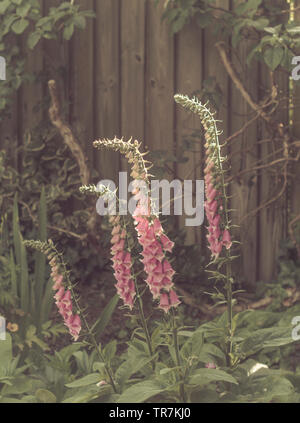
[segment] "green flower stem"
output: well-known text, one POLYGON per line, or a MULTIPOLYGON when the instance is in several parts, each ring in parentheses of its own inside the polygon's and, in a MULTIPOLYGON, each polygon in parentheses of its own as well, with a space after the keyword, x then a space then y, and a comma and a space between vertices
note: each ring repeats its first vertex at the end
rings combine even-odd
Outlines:
MULTIPOLYGON (((170 317, 172 329, 173 339, 177 366, 180 368, 180 373, 181 371, 181 365, 182 367, 178 342, 178 333, 175 318, 175 312, 173 308, 172 308, 170 317)), ((186 396, 184 384, 184 376, 185 375, 181 374, 182 381, 180 382, 179 389, 181 401, 186 404, 186 396)))
MULTIPOLYGON (((153 357, 153 352, 150 335, 148 327, 144 313, 143 303, 142 298, 140 294, 138 285, 137 280, 137 275, 133 273, 133 278, 135 286, 137 302, 139 313, 140 320, 144 331, 148 348, 150 357, 154 358, 153 357)), ((127 248, 128 250, 132 257, 132 251, 130 245, 129 238, 127 230, 124 231, 126 232, 127 248)), ((155 368, 154 360, 152 360, 151 363, 154 372, 155 368)), ((125 218, 123 218, 123 226, 126 228, 125 218)))

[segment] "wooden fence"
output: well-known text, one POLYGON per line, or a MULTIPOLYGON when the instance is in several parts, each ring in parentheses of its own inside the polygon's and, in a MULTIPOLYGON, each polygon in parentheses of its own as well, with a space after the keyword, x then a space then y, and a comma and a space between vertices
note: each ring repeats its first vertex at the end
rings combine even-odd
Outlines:
MULTIPOLYGON (((202 31, 195 23, 188 26, 175 36, 171 35, 166 22, 160 20, 164 1, 156 8, 153 0, 79 0, 83 8, 96 10, 97 18, 89 21, 87 28, 83 31, 78 31, 70 42, 49 41, 40 43, 33 53, 26 50, 26 68, 31 71, 47 73, 48 77, 57 79, 65 106, 65 116, 76 132, 90 161, 100 170, 103 177, 117 179, 117 173, 127 165, 116 154, 109 152, 94 152, 91 141, 104 137, 122 136, 126 139, 133 137, 141 141, 150 150, 163 149, 177 153, 184 137, 200 127, 198 118, 187 113, 174 103, 173 97, 175 93, 191 94, 201 88, 203 80, 214 76, 223 93, 222 105, 217 118, 223 121, 221 142, 240 129, 254 114, 228 76, 215 46, 217 39, 210 27, 202 31)), ((258 144, 257 140, 267 139, 264 127, 256 121, 229 144, 228 152, 231 158, 231 174, 240 174, 230 182, 231 205, 235 212, 234 223, 242 223, 239 239, 242 243, 240 269, 241 282, 270 281, 274 274, 279 241, 286 236, 289 213, 300 213, 299 189, 296 182, 291 188, 291 205, 288 210, 286 195, 244 220, 242 219, 274 194, 273 190, 275 175, 242 172, 254 163, 268 155, 273 147, 265 143, 258 144)), ((27 84, 16 95, 13 117, 1 126, 1 139, 18 137, 21 144, 24 131, 33 127, 45 111, 34 111, 38 102, 48 93, 44 80, 33 85, 27 84)), ((250 71, 241 63, 235 62, 246 88, 257 102, 268 71, 265 67, 254 62, 250 71)), ((200 138, 197 152, 189 152, 189 162, 174 164, 175 176, 185 179, 203 178, 203 148, 200 138)), ((205 224, 198 228, 188 230, 187 243, 201 243, 203 254, 207 250, 205 244, 205 224)), ((281 97, 288 97, 288 78, 279 73, 276 81, 281 97)), ((286 125, 288 118, 287 107, 281 107, 281 122, 286 125)), ((59 0, 49 0, 46 7, 60 3, 59 0)), ((246 51, 240 50, 240 57, 246 61, 246 51)), ((229 0, 222 0, 222 7, 229 7, 229 0)), ((295 125, 295 131, 300 133, 300 120, 295 125)))

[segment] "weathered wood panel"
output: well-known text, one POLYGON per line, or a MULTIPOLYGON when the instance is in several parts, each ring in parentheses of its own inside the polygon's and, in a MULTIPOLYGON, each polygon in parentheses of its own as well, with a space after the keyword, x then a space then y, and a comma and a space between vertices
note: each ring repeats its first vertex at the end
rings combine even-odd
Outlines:
MULTIPOLYGON (((94 67, 95 83, 94 87, 95 101, 94 119, 95 135, 95 139, 106 138, 112 139, 115 136, 121 137, 121 124, 120 119, 121 115, 120 92, 120 47, 119 43, 120 35, 120 0, 102 0, 101 2, 97 1, 95 3, 97 18, 97 25, 95 25, 94 40, 94 67)), ((94 163, 102 178, 107 179, 113 179, 117 184, 120 160, 119 155, 114 152, 102 150, 102 151, 94 150, 95 158, 94 163)))
MULTIPOLYGON (((70 44, 70 56, 71 66, 69 70, 70 74, 71 87, 70 100, 70 116, 71 124, 79 141, 84 149, 91 164, 93 163, 93 157, 94 153, 92 143, 94 139, 94 52, 93 48, 94 42, 94 36, 93 27, 95 23, 94 19, 88 19, 86 28, 75 32, 70 44)), ((94 4, 93 0, 81 0, 80 4, 83 10, 90 10, 94 9, 94 4)))
MULTIPOLYGON (((121 107, 121 133, 125 140, 131 138, 144 142, 145 134, 144 130, 145 126, 145 109, 144 105, 145 97, 145 41, 146 19, 146 0, 131 0, 129 8, 128 2, 120 1, 121 15, 121 20, 120 24, 121 30, 121 37, 120 41, 121 49, 121 73, 120 77, 121 83, 120 101, 121 107)), ((122 169, 127 170, 127 162, 122 158, 122 169)))
MULTIPOLYGON (((176 64, 176 92, 182 94, 192 96, 199 87, 200 89, 203 78, 203 64, 202 59, 203 55, 202 46, 203 31, 194 23, 188 27, 186 31, 179 33, 177 37, 176 64)), ((176 106, 176 145, 178 158, 182 159, 182 148, 186 137, 191 139, 191 135, 201 128, 199 117, 191 113, 187 113, 181 106, 176 106)), ((194 145, 193 151, 185 153, 186 163, 177 163, 177 177, 181 180, 194 180, 202 174, 202 164, 203 152, 201 136, 199 131, 197 139, 198 143, 194 145)), ((184 215, 179 217, 179 224, 181 228, 186 228, 186 242, 189 244, 194 244, 196 240, 196 234, 195 227, 189 227, 185 227, 185 219, 189 217, 184 215)))
MULTIPOLYGON (((82 9, 94 9, 97 15, 96 19, 89 19, 85 31, 77 30, 71 42, 49 40, 41 42, 33 52, 29 52, 26 58, 26 70, 44 73, 49 78, 57 80, 65 118, 70 122, 90 161, 100 172, 100 177, 117 180, 119 169, 128 170, 127 162, 114 152, 95 151, 92 146, 93 139, 120 137, 137 139, 143 142, 143 147, 150 150, 165 149, 171 152, 180 152, 184 139, 200 129, 200 123, 197 117, 184 111, 174 103, 173 96, 176 92, 191 95, 201 89, 204 80, 214 76, 223 93, 223 101, 216 118, 222 120, 218 127, 224 132, 219 139, 223 142, 240 128, 255 114, 228 77, 215 46, 217 40, 211 27, 201 30, 195 23, 187 26, 175 37, 171 35, 166 21, 161 22, 164 0, 156 8, 153 0, 80 0, 82 9)), ((236 211, 233 215, 233 223, 242 223, 241 230, 235 230, 242 242, 239 268, 242 283, 253 283, 259 280, 271 281, 274 273, 279 242, 286 234, 287 220, 300 213, 299 165, 295 162, 289 169, 295 177, 290 187, 289 194, 251 218, 243 219, 260 205, 276 194, 274 190, 274 178, 280 177, 268 170, 248 173, 242 173, 264 158, 280 145, 280 140, 274 145, 265 140, 269 135, 264 125, 254 121, 243 133, 229 141, 227 151, 231 166, 228 176, 241 171, 241 176, 230 182, 231 205, 236 211)), ((40 82, 33 84, 25 84, 15 97, 12 119, 0 124, 2 146, 5 139, 23 141, 21 136, 25 130, 31 131, 42 117, 47 118, 47 109, 35 108, 39 102, 44 103, 48 88, 40 82)), ((255 101, 262 101, 269 89, 269 74, 265 66, 259 67, 256 62, 249 71, 244 64, 248 51, 241 46, 242 65, 232 58, 234 65, 238 70, 244 85, 255 101)), ((203 147, 200 141, 187 156, 188 162, 175 164, 173 169, 175 176, 181 179, 201 179, 203 175, 203 147)), ((200 228, 187 228, 187 243, 202 243, 203 254, 207 254, 205 225, 200 228)), ((294 135, 297 140, 300 135, 300 125, 298 117, 300 92, 298 87, 295 91, 294 135)), ((288 77, 282 73, 275 82, 279 91, 279 97, 288 97, 288 77)), ((287 108, 281 107, 278 113, 283 124, 288 122, 287 108)), ((49 0, 45 5, 45 12, 52 5, 60 4, 60 0, 49 0)), ((215 4, 227 9, 232 2, 220 0, 215 4)), ((185 218, 179 217, 178 227, 183 228, 185 218)))

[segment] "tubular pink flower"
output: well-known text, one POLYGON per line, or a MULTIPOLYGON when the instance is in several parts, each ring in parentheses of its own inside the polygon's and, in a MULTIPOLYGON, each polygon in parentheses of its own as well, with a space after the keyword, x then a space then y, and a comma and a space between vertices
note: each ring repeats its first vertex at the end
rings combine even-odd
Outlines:
POLYGON ((63 276, 61 275, 59 275, 53 278, 53 279, 55 283, 54 284, 52 288, 54 290, 59 290, 62 286, 63 276))
POLYGON ((120 225, 118 224, 113 227, 112 232, 112 237, 111 241, 112 245, 111 249, 114 273, 115 278, 117 282, 115 285, 118 294, 123 301, 125 305, 129 306, 132 310, 134 299, 136 294, 134 281, 132 277, 131 271, 132 261, 131 254, 127 251, 125 251, 125 242, 126 232, 124 228, 122 229, 120 225))
POLYGON ((147 275, 146 282, 154 299, 160 299, 160 307, 167 313, 171 307, 176 307, 181 301, 172 294, 172 299, 169 300, 169 293, 172 292, 176 295, 171 289, 174 285, 172 281, 175 272, 166 258, 166 252, 171 252, 174 246, 174 244, 163 231, 161 224, 158 218, 150 215, 150 210, 149 205, 147 210, 143 209, 144 215, 140 213, 141 203, 146 204, 142 191, 138 192, 138 188, 136 188, 135 195, 138 200, 137 206, 133 216, 135 223, 138 236, 138 241, 142 248, 142 253, 143 258, 141 261, 144 265, 144 269, 147 275))
POLYGON ((79 315, 73 315, 72 311, 73 305, 72 307, 71 290, 65 290, 63 283, 63 275, 59 274, 59 268, 54 257, 50 262, 51 270, 52 268, 51 276, 54 282, 52 289, 57 291, 54 296, 58 310, 64 320, 64 323, 68 328, 71 335, 75 341, 78 339, 81 328, 81 321, 79 315))
POLYGON ((176 307, 181 303, 175 291, 173 290, 172 290, 167 294, 168 293, 163 293, 161 294, 159 307, 167 313, 170 309, 172 307, 176 307))
POLYGON ((78 340, 79 334, 81 330, 81 321, 79 315, 72 315, 65 320, 65 324, 68 328, 70 333, 73 337, 76 342, 78 340))
POLYGON ((223 233, 222 241, 224 246, 225 246, 227 250, 228 249, 231 247, 232 243, 230 234, 228 230, 226 228, 223 233))

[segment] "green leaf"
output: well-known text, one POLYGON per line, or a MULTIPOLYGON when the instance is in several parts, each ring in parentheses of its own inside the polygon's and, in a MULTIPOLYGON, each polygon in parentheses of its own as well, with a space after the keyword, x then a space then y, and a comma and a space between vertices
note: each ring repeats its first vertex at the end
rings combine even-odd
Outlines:
POLYGON ((92 373, 90 374, 85 376, 72 382, 65 385, 66 387, 71 388, 76 388, 96 384, 100 381, 99 374, 100 373, 92 373))
POLYGON ((125 390, 119 398, 118 401, 120 403, 141 403, 147 400, 156 395, 157 395, 166 390, 166 387, 161 384, 155 380, 147 380, 138 383, 125 390))
POLYGON ((28 36, 27 43, 27 44, 30 49, 35 49, 33 48, 37 45, 41 38, 41 33, 39 32, 33 32, 28 36))
POLYGON ((23 18, 27 15, 31 8, 31 4, 29 3, 23 3, 25 4, 21 4, 18 8, 17 6, 16 13, 17 15, 23 18))
POLYGON ((221 365, 225 365, 226 361, 226 359, 225 355, 222 350, 221 350, 216 346, 213 344, 204 344, 203 347, 200 352, 199 357, 198 357, 200 362, 205 363, 213 362, 216 363, 216 362, 221 365))
POLYGON ((56 396, 51 392, 45 389, 39 389, 35 392, 35 396, 39 402, 44 403, 56 403, 57 401, 56 396))
POLYGON ((21 308, 26 314, 29 310, 29 294, 30 290, 29 285, 29 280, 28 267, 26 251, 21 234, 19 234, 20 244, 20 255, 21 253, 20 259, 21 281, 20 293, 21 297, 21 308))
MULTIPOLYGON (((48 320, 48 316, 45 316, 45 320, 41 321, 41 315, 42 311, 39 306, 42 301, 42 297, 45 289, 46 281, 46 258, 44 254, 36 250, 35 257, 35 271, 34 275, 35 285, 35 293, 36 315, 36 320, 38 323, 38 331, 43 323, 48 320)), ((44 185, 41 191, 39 209, 39 235, 38 237, 40 241, 45 242, 47 239, 47 222, 46 199, 44 185)))
POLYGON ((265 62, 271 69, 273 71, 277 68, 284 56, 284 51, 283 47, 279 46, 275 46, 267 49, 264 53, 264 58, 265 62))
POLYGON ((272 327, 274 328, 269 328, 257 330, 254 334, 248 337, 240 344, 239 349, 242 354, 249 356, 255 353, 264 348, 272 347, 276 347, 288 344, 294 342, 291 335, 291 327, 272 327))
POLYGON ((81 29, 85 29, 86 25, 86 21, 85 17, 81 15, 78 15, 74 17, 73 22, 75 26, 81 29))
POLYGON ((9 6, 10 4, 10 0, 2 0, 0 4, 0 15, 4 14, 9 6))
POLYGON ((237 15, 250 14, 251 17, 256 11, 260 4, 261 4, 262 0, 249 0, 246 2, 244 2, 238 5, 234 10, 234 11, 237 15))
POLYGON ((22 18, 14 22, 12 26, 12 30, 17 34, 22 34, 28 26, 29 25, 29 21, 26 19, 22 18))
POLYGON ((12 359, 12 342, 11 337, 9 333, 6 333, 6 339, 4 340, 0 340, 0 369, 7 366, 11 363, 12 359))
POLYGON ((211 382, 228 382, 234 384, 238 384, 237 380, 232 376, 222 370, 216 369, 201 368, 201 369, 196 370, 189 380, 188 383, 192 385, 196 385, 199 386, 207 384, 211 382))
POLYGON ((53 291, 52 286, 53 288, 53 282, 51 278, 49 278, 48 283, 47 283, 40 307, 40 323, 41 325, 49 320, 49 318, 51 311, 53 303, 53 291))
POLYGON ((116 381, 122 386, 132 375, 138 372, 150 362, 151 362, 151 357, 150 357, 131 345, 129 346, 128 352, 128 356, 127 360, 123 362, 117 370, 115 374, 116 381))
POLYGON ((87 403, 95 399, 99 400, 99 398, 108 397, 112 392, 112 387, 109 385, 105 385, 100 387, 94 386, 79 388, 75 395, 68 397, 61 402, 64 403, 87 403))
POLYGON ((21 256, 20 249, 20 235, 19 237, 20 231, 19 222, 18 201, 18 196, 16 192, 14 197, 13 214, 13 232, 14 250, 16 258, 16 264, 20 266, 20 254, 21 256))
POLYGON ((180 351, 181 357, 187 360, 191 357, 199 358, 198 357, 199 355, 203 346, 203 333, 201 332, 197 332, 197 331, 185 342, 180 351))
POLYGON ((15 297, 17 297, 18 293, 17 284, 17 274, 16 267, 15 263, 12 248, 10 251, 10 266, 11 282, 12 292, 15 297))
POLYGON ((103 354, 105 358, 106 362, 111 362, 111 361, 114 357, 116 353, 117 345, 117 344, 116 340, 113 340, 107 344, 104 348, 103 350, 103 354))
POLYGON ((74 32, 74 24, 72 23, 68 25, 64 28, 63 35, 64 39, 69 40, 70 40, 74 32))
POLYGON ((106 306, 97 320, 94 324, 91 329, 92 332, 96 334, 97 338, 99 338, 101 334, 102 334, 110 320, 113 313, 119 301, 119 296, 116 294, 110 301, 106 306))

